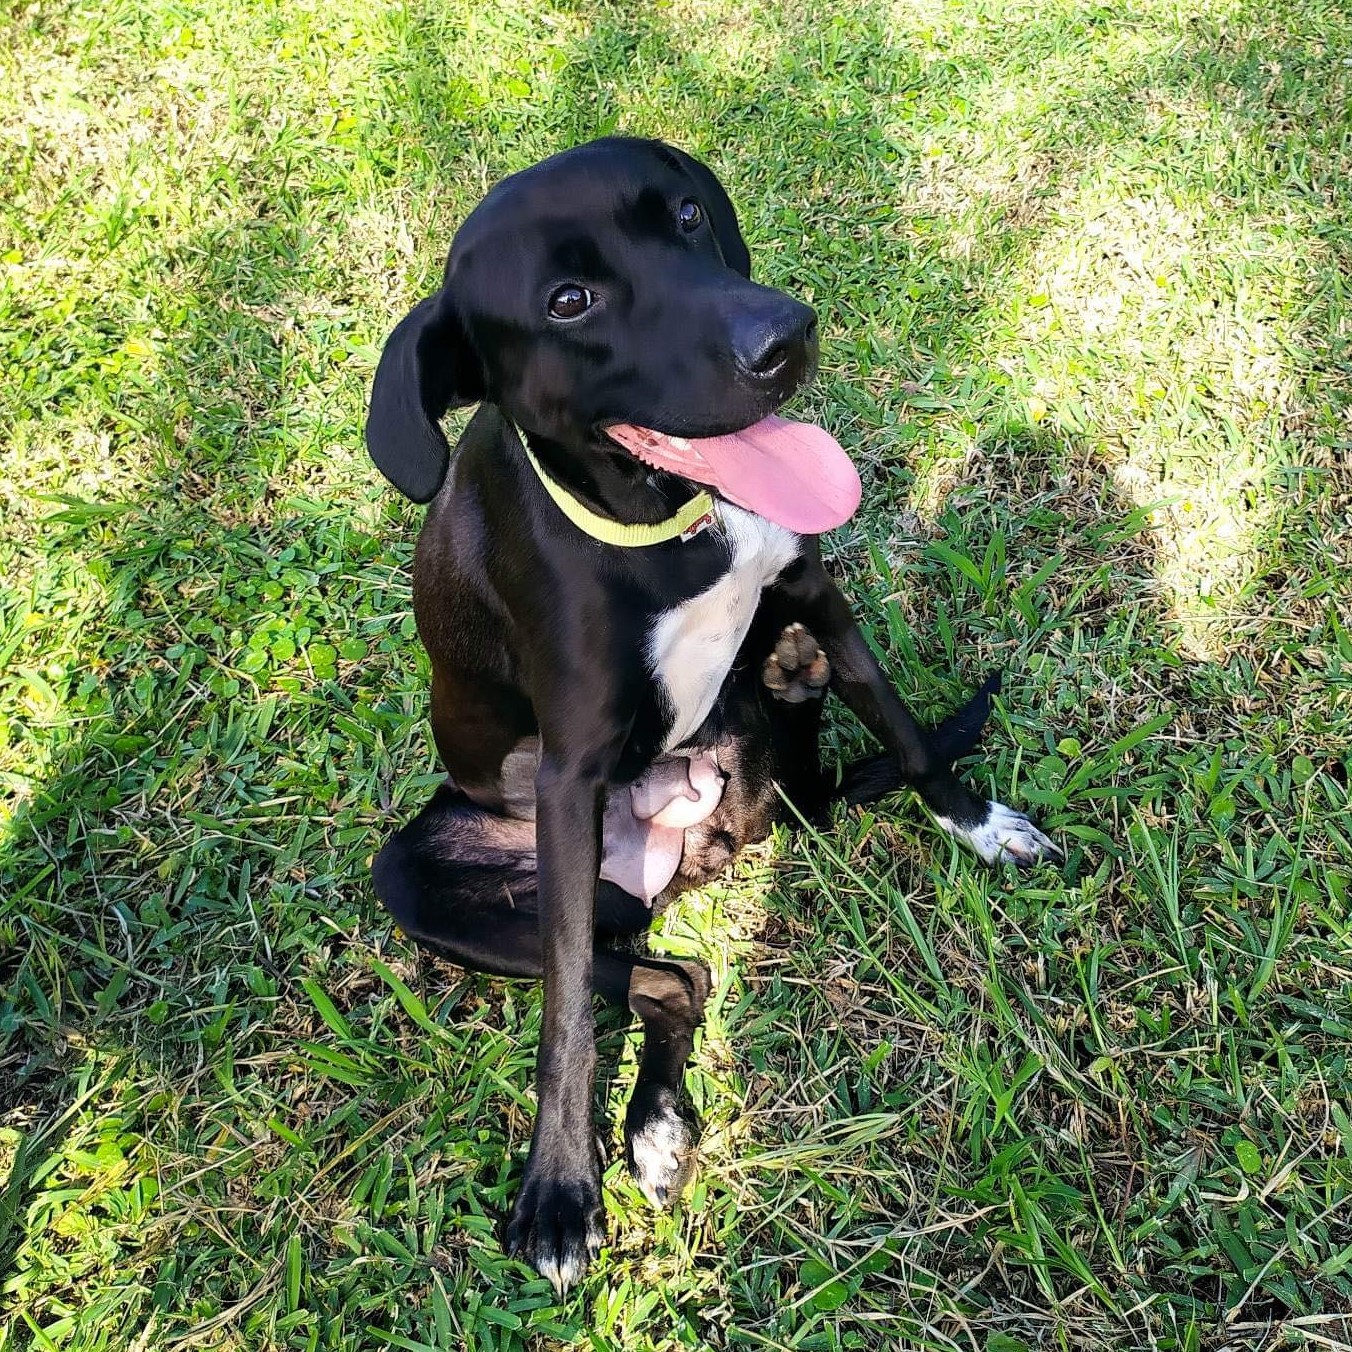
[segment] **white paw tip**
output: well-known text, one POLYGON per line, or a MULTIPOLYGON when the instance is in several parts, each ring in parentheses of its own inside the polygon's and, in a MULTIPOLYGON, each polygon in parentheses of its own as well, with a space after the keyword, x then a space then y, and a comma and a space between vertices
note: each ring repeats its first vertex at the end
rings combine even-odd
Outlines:
POLYGON ((629 1146, 631 1171, 640 1189, 652 1205, 662 1209, 675 1199, 683 1188, 693 1157, 693 1136, 689 1124, 671 1107, 659 1114, 649 1118, 641 1129, 630 1137, 629 1146))
POLYGON ((537 1256, 535 1263, 538 1272, 548 1280, 558 1299, 562 1300, 573 1287, 581 1280, 589 1263, 598 1257, 604 1241, 604 1236, 600 1226, 590 1221, 587 1226, 584 1246, 569 1245, 561 1252, 537 1256))
POLYGON ((967 842, 983 861, 989 864, 1014 864, 1027 868, 1045 859, 1058 860, 1065 858, 1062 849, 1024 815, 997 801, 988 801, 986 819, 974 827, 959 826, 947 818, 939 818, 940 825, 952 835, 967 842))

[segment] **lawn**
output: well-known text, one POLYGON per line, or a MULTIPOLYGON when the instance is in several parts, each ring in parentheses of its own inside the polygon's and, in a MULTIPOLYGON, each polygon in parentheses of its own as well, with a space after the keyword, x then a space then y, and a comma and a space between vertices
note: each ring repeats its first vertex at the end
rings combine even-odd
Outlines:
MULTIPOLYGON (((362 1349, 1227 1349, 1352 1347, 1352 527, 1352 12, 1339 0, 897 0, 834 8, 814 0, 357 0, 15 0, 0 19, 0 429, 0 1350, 362 1349), (491 181, 556 149, 616 128, 672 138, 713 164, 738 204, 759 277, 810 298, 823 315, 823 373, 796 408, 831 427, 862 467, 866 506, 827 546, 895 682, 919 710, 938 718, 995 665, 1007 680, 976 776, 1057 835, 1070 860, 1023 877, 986 873, 901 798, 774 841, 666 916, 654 946, 710 964, 716 985, 689 1079, 705 1127, 697 1182, 674 1215, 653 1214, 623 1170, 617 1127, 635 1068, 635 1031, 614 1014, 600 1020, 609 1249, 564 1305, 496 1240, 530 1134, 539 991, 423 958, 385 921, 367 882, 372 849, 436 782, 407 578, 419 512, 384 486, 362 450, 363 403, 383 336, 435 279, 455 225, 491 181)), ((843 714, 829 735, 842 756, 865 744, 843 714)))

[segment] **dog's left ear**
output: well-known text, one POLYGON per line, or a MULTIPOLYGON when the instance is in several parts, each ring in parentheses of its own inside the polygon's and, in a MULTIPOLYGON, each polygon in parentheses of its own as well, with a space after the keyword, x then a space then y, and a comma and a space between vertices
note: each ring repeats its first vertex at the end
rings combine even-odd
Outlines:
POLYGON ((674 147, 668 146, 697 186, 701 203, 707 211, 726 264, 746 277, 750 277, 750 259, 749 252, 741 234, 734 208, 725 190, 712 172, 706 166, 674 147))
POLYGON ((485 386, 481 367, 467 340, 446 289, 417 305, 397 326, 386 343, 374 379, 365 432, 368 450, 377 467, 394 486, 415 502, 429 502, 440 489, 449 464, 450 448, 438 420, 450 409, 481 400, 485 386))

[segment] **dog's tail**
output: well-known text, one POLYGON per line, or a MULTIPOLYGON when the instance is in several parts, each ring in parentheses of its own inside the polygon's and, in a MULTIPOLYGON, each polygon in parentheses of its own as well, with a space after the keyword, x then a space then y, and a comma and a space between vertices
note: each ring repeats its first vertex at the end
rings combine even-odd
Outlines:
MULTIPOLYGON (((968 702, 961 709, 927 732, 931 753, 935 761, 947 766, 973 750, 989 717, 992 697, 1000 692, 1001 675, 998 671, 991 674, 968 702)), ((844 767, 838 786, 831 797, 848 805, 864 805, 903 787, 899 762, 893 753, 878 753, 853 761, 844 767)))

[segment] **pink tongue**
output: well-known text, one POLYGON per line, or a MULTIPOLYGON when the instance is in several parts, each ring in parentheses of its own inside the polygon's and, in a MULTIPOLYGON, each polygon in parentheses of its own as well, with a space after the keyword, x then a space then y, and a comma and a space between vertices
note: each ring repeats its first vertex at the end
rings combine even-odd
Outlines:
POLYGON ((839 444, 821 428, 772 416, 738 432, 709 438, 686 439, 623 423, 606 429, 609 436, 645 463, 712 487, 730 501, 800 534, 819 534, 840 525, 851 517, 860 503, 861 485, 857 470, 839 444))

